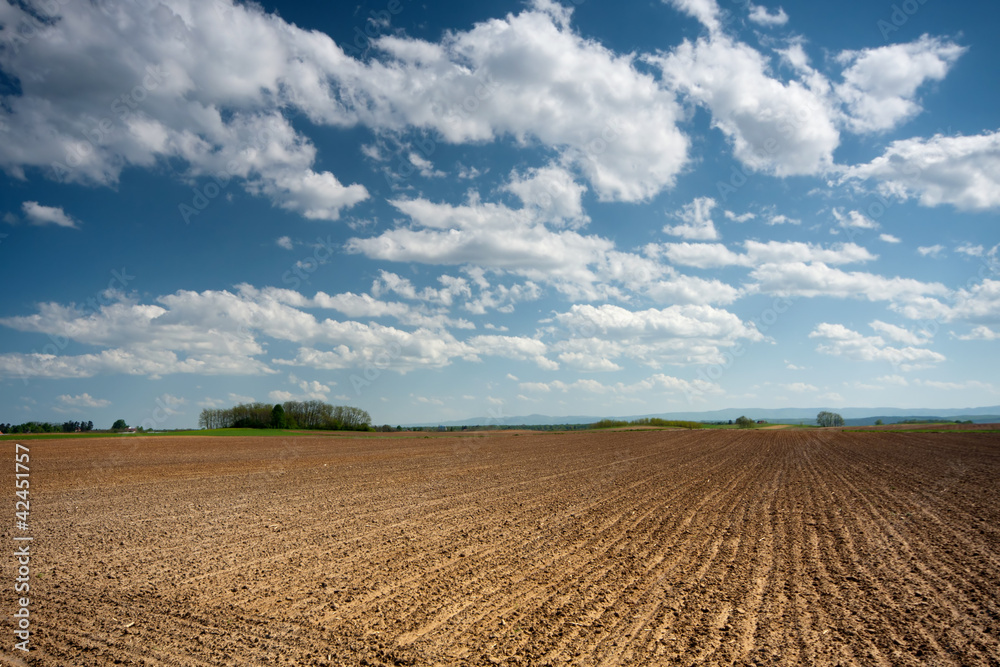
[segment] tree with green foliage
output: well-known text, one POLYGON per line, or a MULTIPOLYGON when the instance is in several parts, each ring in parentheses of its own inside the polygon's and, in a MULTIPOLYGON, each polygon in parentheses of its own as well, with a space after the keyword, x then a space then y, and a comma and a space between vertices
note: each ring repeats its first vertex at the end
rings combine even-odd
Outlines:
POLYGON ((122 419, 117 419, 114 423, 111 428, 112 431, 121 431, 126 430, 129 428, 126 422, 122 419))
POLYGON ((282 404, 275 404, 272 410, 271 417, 271 428, 278 429, 284 429, 288 427, 287 420, 282 404))
POLYGON ((752 428, 754 424, 753 420, 745 416, 741 416, 734 421, 737 427, 742 429, 745 428, 752 428))
POLYGON ((874 424, 877 425, 883 425, 883 420, 879 419, 877 419, 874 424))
POLYGON ((821 411, 817 416, 817 422, 820 427, 841 427, 845 425, 844 419, 839 414, 826 411, 821 411))

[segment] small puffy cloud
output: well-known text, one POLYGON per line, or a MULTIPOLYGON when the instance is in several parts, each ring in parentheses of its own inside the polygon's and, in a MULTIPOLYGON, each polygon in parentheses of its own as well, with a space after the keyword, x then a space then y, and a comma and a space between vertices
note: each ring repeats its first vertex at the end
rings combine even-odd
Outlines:
POLYGON ((413 400, 414 404, 422 404, 439 406, 443 406, 446 404, 440 399, 423 395, 417 395, 411 393, 410 396, 413 400))
POLYGON ((835 86, 835 92, 848 108, 848 126, 855 132, 867 132, 887 130, 916 115, 922 109, 915 99, 916 91, 924 82, 942 80, 952 65, 966 51, 964 47, 924 35, 916 41, 857 51, 843 51, 836 59, 847 68, 843 72, 843 83, 835 86))
POLYGON ((673 215, 684 223, 677 225, 668 225, 663 228, 663 232, 669 234, 693 240, 713 240, 720 238, 711 218, 711 213, 716 204, 714 199, 707 197, 700 197, 688 204, 684 205, 682 209, 673 215))
POLYGON ((792 383, 780 385, 786 390, 798 394, 819 391, 819 388, 811 384, 800 382, 792 383))
POLYGON ((982 245, 973 245, 970 243, 965 243, 956 247, 954 251, 973 257, 982 257, 986 251, 982 245))
POLYGON ((731 221, 739 223, 743 223, 756 218, 756 214, 749 212, 741 214, 737 214, 729 210, 725 210, 724 213, 725 218, 731 221))
POLYGON ((844 211, 835 207, 832 212, 840 227, 858 229, 877 229, 879 225, 859 211, 855 210, 844 211))
POLYGON ((801 220, 789 217, 783 214, 773 214, 768 217, 765 224, 771 225, 788 224, 797 225, 801 224, 801 220))
POLYGON ((289 374, 289 381, 300 389, 300 393, 296 393, 283 390, 274 390, 269 393, 269 398, 272 402, 279 403, 290 401, 302 401, 315 400, 326 401, 331 390, 331 387, 316 381, 301 380, 293 374, 289 374))
POLYGON ((278 238, 275 242, 278 247, 288 250, 292 250, 294 246, 293 242, 289 236, 283 236, 278 238))
POLYGON ((432 162, 419 154, 415 152, 410 152, 408 158, 411 164, 416 167, 420 175, 426 178, 441 178, 447 175, 443 172, 435 169, 432 162))
POLYGON ((187 399, 169 394, 166 393, 159 396, 158 400, 168 408, 175 408, 187 404, 187 399))
MULTIPOLYGON (((484 173, 486 173, 473 166, 466 166, 460 164, 457 176, 459 179, 468 180, 476 179, 484 173)), ((486 172, 490 171, 486 168, 486 172)))
POLYGON ((893 235, 886 233, 882 233, 884 234, 880 234, 879 238, 884 242, 892 244, 896 244, 901 242, 901 239, 893 235))
POLYGON ((922 246, 917 248, 917 252, 922 256, 936 258, 940 256, 945 249, 943 245, 936 244, 931 246, 922 246))
POLYGON ((784 25, 788 22, 789 18, 785 11, 780 7, 773 13, 769 12, 766 7, 749 3, 750 12, 748 19, 755 24, 767 27, 780 26, 784 25))
POLYGON ((91 396, 87 392, 76 396, 70 395, 61 395, 56 398, 62 406, 73 408, 103 408, 111 405, 111 401, 104 399, 97 399, 91 396))
POLYGON ((36 226, 53 225, 69 228, 78 228, 78 222, 64 212, 62 208, 42 205, 35 201, 25 201, 21 206, 27 221, 31 224, 36 226))
POLYGON ((974 327, 968 334, 956 336, 960 340, 965 340, 970 341, 974 340, 985 341, 989 341, 1000 340, 1000 332, 995 331, 984 325, 974 327))
POLYGON ((307 219, 316 220, 338 220, 342 209, 351 207, 369 198, 367 189, 357 184, 345 186, 330 172, 317 173, 309 170, 299 173, 275 173, 268 179, 257 182, 251 181, 247 188, 253 193, 260 192, 270 197, 279 207, 298 213, 307 219))
POLYGON ((197 406, 203 408, 221 408, 229 406, 231 403, 221 399, 206 397, 197 402, 197 406))

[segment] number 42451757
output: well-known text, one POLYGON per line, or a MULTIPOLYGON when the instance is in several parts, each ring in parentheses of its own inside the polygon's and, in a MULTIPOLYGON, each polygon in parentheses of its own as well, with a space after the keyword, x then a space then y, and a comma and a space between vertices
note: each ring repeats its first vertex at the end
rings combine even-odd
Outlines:
POLYGON ((16 447, 15 455, 16 477, 17 478, 16 485, 17 490, 15 494, 19 499, 16 504, 16 517, 22 521, 27 521, 28 513, 30 507, 28 498, 30 483, 29 477, 30 473, 28 465, 29 461, 29 448, 18 443, 16 447))

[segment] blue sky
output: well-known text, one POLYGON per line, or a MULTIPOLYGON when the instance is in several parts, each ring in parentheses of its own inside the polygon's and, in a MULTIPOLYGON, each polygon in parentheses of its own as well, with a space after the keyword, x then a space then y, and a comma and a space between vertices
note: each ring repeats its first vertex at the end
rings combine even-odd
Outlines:
POLYGON ((103 428, 117 418, 162 429, 195 425, 201 408, 310 398, 363 407, 378 424, 535 414, 619 415, 741 407, 825 406, 963 407, 1000 404, 995 372, 1000 335, 1000 137, 996 4, 925 1, 758 4, 725 0, 642 2, 331 3, 186 1, 0 3, 0 244, 0 395, 3 421, 90 419, 103 428))

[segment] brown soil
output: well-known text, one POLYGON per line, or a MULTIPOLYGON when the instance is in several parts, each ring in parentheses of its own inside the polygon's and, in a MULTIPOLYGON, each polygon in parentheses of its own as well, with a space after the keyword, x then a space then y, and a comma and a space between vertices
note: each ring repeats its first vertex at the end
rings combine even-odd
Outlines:
POLYGON ((954 431, 981 431, 1000 430, 1000 424, 992 423, 961 424, 945 423, 904 424, 899 423, 882 425, 854 426, 846 427, 847 429, 882 430, 913 430, 954 431))
MULTIPOLYGON (((3 651, 9 664, 65 666, 110 665, 998 665, 1000 656, 1000 434, 705 430, 580 433, 477 433, 441 436, 240 438, 148 437, 31 442, 31 652, 13 651, 14 558, 4 557, 3 651)), ((13 463, 2 481, 13 495, 13 463)))

